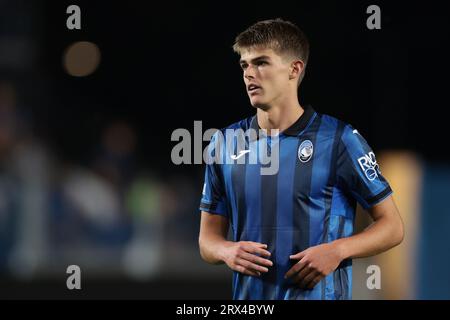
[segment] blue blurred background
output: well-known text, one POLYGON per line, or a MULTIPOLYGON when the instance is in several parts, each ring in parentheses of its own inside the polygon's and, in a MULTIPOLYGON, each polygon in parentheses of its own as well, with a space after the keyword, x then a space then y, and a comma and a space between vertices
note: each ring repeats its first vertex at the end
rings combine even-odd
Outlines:
MULTIPOLYGON (((448 146, 447 118, 439 114, 448 107, 447 92, 449 22, 443 5, 378 2, 382 15, 382 30, 367 30, 366 23, 368 2, 309 1, 245 3, 214 2, 210 4, 166 2, 154 4, 132 1, 113 3, 105 1, 51 1, 0 0, 0 299, 93 298, 206 299, 231 297, 231 273, 225 266, 211 266, 202 261, 198 252, 199 203, 203 181, 203 165, 174 165, 171 160, 172 132, 179 127, 194 132, 194 121, 202 121, 203 129, 220 128, 255 113, 247 101, 237 57, 231 49, 235 35, 258 20, 279 17, 295 22, 307 33, 311 43, 310 61, 300 92, 301 103, 310 103, 318 112, 330 114, 352 124, 366 138, 377 154, 383 173, 391 183, 406 226, 406 239, 400 246, 380 256, 355 261, 353 295, 355 299, 450 299, 450 211, 446 205, 450 195, 450 152, 448 146), (66 267, 77 264, 82 269, 82 291, 66 289, 66 267), (368 290, 366 268, 374 264, 381 267, 382 285, 380 290, 368 290), (77 4, 81 10, 81 30, 69 30, 66 26, 68 5, 77 4)), ((356 225, 359 231, 370 223, 365 212, 360 211, 356 225)))

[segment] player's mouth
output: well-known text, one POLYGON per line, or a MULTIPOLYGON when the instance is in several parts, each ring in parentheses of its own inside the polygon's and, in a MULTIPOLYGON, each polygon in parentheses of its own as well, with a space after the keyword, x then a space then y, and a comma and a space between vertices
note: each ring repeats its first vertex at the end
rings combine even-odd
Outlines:
POLYGON ((257 93, 261 91, 259 90, 263 89, 259 86, 254 84, 250 84, 247 86, 247 90, 250 95, 256 94, 257 93))

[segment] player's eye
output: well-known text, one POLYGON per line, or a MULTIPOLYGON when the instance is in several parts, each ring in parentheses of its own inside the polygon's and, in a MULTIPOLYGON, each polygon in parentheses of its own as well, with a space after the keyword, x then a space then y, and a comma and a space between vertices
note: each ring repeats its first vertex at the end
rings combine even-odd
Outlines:
POLYGON ((255 64, 259 66, 263 65, 267 65, 268 63, 265 61, 259 61, 255 64))
POLYGON ((246 64, 242 64, 240 65, 243 70, 244 70, 249 66, 246 64))

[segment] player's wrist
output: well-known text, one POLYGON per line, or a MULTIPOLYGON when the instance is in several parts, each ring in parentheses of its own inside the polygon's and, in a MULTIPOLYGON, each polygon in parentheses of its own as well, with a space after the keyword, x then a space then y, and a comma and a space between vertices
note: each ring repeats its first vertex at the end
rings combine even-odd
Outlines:
POLYGON ((341 261, 348 258, 348 254, 346 249, 345 240, 346 239, 340 239, 333 241, 331 244, 333 245, 334 249, 338 256, 340 260, 341 261))
POLYGON ((224 240, 217 249, 217 255, 219 260, 225 263, 227 263, 227 262, 229 255, 229 250, 233 244, 233 242, 231 241, 224 240))

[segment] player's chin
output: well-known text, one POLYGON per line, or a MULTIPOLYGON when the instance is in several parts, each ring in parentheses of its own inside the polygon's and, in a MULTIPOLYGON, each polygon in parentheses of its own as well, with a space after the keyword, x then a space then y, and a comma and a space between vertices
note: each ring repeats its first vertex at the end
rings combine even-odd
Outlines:
POLYGON ((258 109, 267 110, 267 108, 268 110, 267 103, 263 101, 263 100, 258 97, 250 97, 250 101, 251 105, 255 108, 260 108, 258 109))

